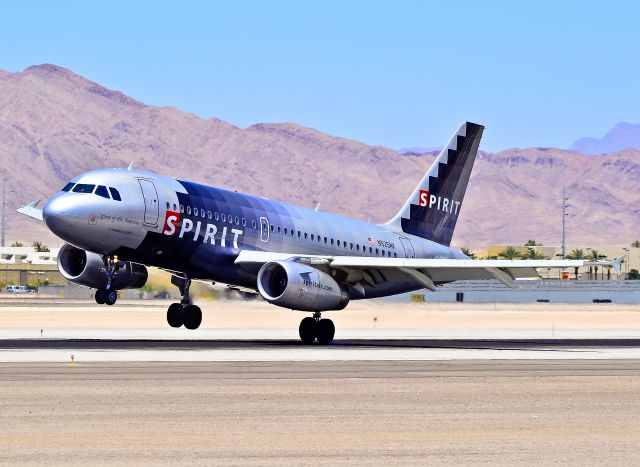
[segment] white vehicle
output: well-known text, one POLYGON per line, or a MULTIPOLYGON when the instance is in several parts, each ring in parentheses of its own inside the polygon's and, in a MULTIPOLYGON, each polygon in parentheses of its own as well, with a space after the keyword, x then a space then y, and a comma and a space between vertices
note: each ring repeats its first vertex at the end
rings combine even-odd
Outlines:
POLYGON ((8 293, 30 293, 31 291, 25 286, 11 285, 9 285, 5 287, 5 292, 8 293))

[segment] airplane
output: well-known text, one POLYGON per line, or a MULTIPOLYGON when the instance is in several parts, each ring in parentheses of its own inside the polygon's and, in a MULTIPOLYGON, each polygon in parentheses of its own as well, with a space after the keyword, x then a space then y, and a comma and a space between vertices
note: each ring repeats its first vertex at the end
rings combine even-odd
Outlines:
MULTIPOLYGON (((478 124, 466 122, 460 126, 396 215, 386 223, 376 224, 162 175, 129 167, 92 170, 73 178, 39 210, 36 202, 19 208, 18 212, 43 221, 52 232, 66 242, 58 254, 58 269, 69 281, 95 289, 95 302, 112 306, 117 301, 117 290, 142 287, 147 279, 147 267, 157 267, 172 273, 172 283, 179 288, 182 300, 167 307, 167 322, 173 328, 198 329, 202 320, 202 310, 191 302, 189 291, 192 280, 223 283, 240 289, 259 293, 266 302, 285 308, 312 313, 300 321, 299 338, 306 344, 329 344, 335 337, 335 325, 321 313, 345 308, 351 300, 378 298, 423 289, 434 291, 439 285, 460 280, 496 279, 507 286, 513 286, 516 279, 539 278, 536 268, 564 268, 590 265, 587 260, 473 260, 450 246, 484 128, 478 124)), ((620 268, 620 259, 605 263, 620 268)))

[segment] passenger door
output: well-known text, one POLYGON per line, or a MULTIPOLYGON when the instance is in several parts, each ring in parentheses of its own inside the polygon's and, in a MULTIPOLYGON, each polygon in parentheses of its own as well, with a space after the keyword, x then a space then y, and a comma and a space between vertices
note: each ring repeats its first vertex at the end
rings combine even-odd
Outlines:
POLYGON ((144 221, 145 225, 154 226, 158 225, 159 213, 159 204, 157 191, 153 182, 147 179, 138 179, 143 195, 145 206, 144 221))
POLYGON ((268 242, 269 238, 269 229, 270 227, 268 219, 265 217, 261 217, 260 220, 260 227, 261 233, 260 238, 262 242, 268 242))

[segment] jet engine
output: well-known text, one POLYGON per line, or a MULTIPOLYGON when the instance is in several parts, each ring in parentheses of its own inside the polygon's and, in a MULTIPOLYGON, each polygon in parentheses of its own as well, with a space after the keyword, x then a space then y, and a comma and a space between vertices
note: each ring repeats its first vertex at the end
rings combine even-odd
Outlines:
MULTIPOLYGON (((107 281, 107 277, 105 271, 105 265, 101 255, 78 248, 66 243, 60 250, 58 257, 58 268, 63 277, 72 282, 97 289, 106 287, 107 281)), ((113 278, 111 284, 112 288, 116 290, 141 288, 146 283, 148 276, 147 268, 141 265, 129 262, 123 262, 124 266, 119 268, 113 278)))
POLYGON ((258 274, 257 281, 258 291, 264 299, 275 305, 296 310, 317 312, 344 309, 349 301, 349 295, 329 274, 310 266, 292 261, 274 261, 263 265, 258 274))

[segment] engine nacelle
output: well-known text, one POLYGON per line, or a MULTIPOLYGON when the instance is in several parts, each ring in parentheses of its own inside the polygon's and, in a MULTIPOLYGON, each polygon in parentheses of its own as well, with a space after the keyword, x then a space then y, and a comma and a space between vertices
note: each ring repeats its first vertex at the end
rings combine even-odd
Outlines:
POLYGON ((301 311, 322 311, 337 310, 345 308, 349 301, 349 295, 329 274, 310 266, 292 261, 275 261, 263 265, 258 274, 257 281, 258 291, 264 299, 275 305, 301 311))
MULTIPOLYGON (((97 289, 106 287, 107 279, 105 272, 105 265, 101 256, 95 253, 80 249, 66 243, 60 250, 57 261, 59 270, 63 277, 72 282, 97 289)), ((119 268, 113 278, 110 286, 115 290, 140 288, 145 285, 148 277, 148 273, 146 267, 138 264, 128 262, 124 262, 124 267, 119 268)))

